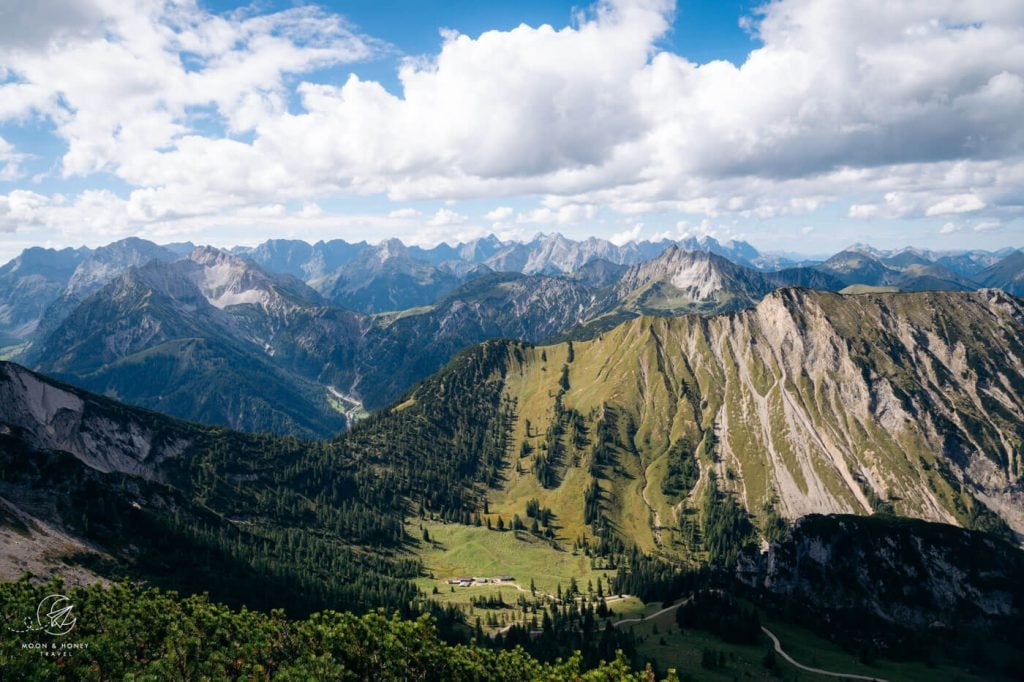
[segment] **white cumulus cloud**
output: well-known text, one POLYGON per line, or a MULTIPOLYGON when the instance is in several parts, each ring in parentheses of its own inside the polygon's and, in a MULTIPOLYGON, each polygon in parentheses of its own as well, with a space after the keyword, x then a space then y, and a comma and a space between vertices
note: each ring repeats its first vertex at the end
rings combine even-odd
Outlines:
POLYGON ((23 176, 21 165, 29 156, 17 152, 14 147, 2 137, 0 137, 0 181, 13 181, 23 176))
MULTIPOLYGON (((540 208, 515 214, 501 206, 485 216, 493 222, 572 224, 594 220, 604 208, 627 215, 668 212, 758 220, 812 214, 834 203, 851 218, 881 220, 969 214, 981 224, 1024 217, 1020 199, 1024 186, 1024 4, 1016 0, 779 0, 766 4, 746 23, 762 42, 742 63, 695 63, 664 47, 675 6, 667 0, 601 0, 566 27, 526 26, 472 36, 446 32, 436 54, 403 61, 395 90, 338 69, 373 55, 383 45, 357 32, 341 16, 310 4, 264 13, 252 8, 218 15, 190 1, 16 0, 0 35, 0 122, 45 121, 67 149, 57 164, 63 176, 83 178, 110 172, 130 188, 117 194, 95 187, 65 202, 33 209, 33 219, 71 230, 100 228, 114 233, 193 220, 219 221, 274 205, 300 205, 333 196, 383 194, 395 200, 538 197, 540 208), (314 82, 314 73, 334 68, 330 82, 314 82)), ((15 178, 23 161, 0 145, 0 178, 15 178)), ((433 228, 465 223, 467 217, 444 208, 428 220, 433 228)))
POLYGON ((925 216, 933 216, 964 213, 976 211, 985 208, 986 203, 977 196, 973 194, 959 194, 950 196, 935 204, 927 208, 925 212, 925 216))
POLYGON ((637 241, 640 237, 644 228, 644 224, 638 222, 628 229, 614 234, 608 238, 610 242, 618 246, 621 246, 631 241, 637 241))
POLYGON ((405 219, 413 219, 422 216, 422 212, 416 209, 407 207, 407 208, 396 209, 389 212, 388 216, 392 218, 405 219))
POLYGON ((507 220, 513 216, 514 212, 513 208, 506 206, 499 206, 485 214, 485 219, 499 222, 507 220))
POLYGON ((441 208, 430 219, 427 224, 431 226, 438 227, 458 225, 462 224, 468 221, 468 217, 453 210, 446 208, 441 208))

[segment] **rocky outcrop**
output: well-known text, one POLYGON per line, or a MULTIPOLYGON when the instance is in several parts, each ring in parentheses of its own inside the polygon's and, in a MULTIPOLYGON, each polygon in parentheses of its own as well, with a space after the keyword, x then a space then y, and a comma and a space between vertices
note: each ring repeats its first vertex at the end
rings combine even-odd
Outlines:
POLYGON ((793 268, 771 273, 763 273, 737 264, 710 251, 700 250, 688 250, 672 245, 656 258, 628 268, 614 285, 612 309, 651 314, 718 313, 752 306, 776 288, 788 286, 812 286, 819 289, 838 290, 843 286, 839 280, 829 275, 806 268, 793 268))
POLYGON ((64 451, 71 454, 88 466, 104 473, 119 472, 155 479, 161 479, 160 463, 180 456, 190 446, 190 439, 167 419, 153 415, 153 420, 126 418, 126 412, 114 403, 107 403, 70 387, 58 384, 12 363, 0 362, 0 432, 10 435, 16 432, 20 440, 38 450, 64 451))
POLYGON ((1019 579, 1024 573, 1024 552, 1001 540, 945 525, 889 517, 809 516, 797 522, 788 539, 770 545, 764 552, 744 554, 737 567, 737 577, 746 584, 784 600, 796 602, 818 614, 863 614, 907 628, 986 626, 1020 615, 1024 588, 1019 579))

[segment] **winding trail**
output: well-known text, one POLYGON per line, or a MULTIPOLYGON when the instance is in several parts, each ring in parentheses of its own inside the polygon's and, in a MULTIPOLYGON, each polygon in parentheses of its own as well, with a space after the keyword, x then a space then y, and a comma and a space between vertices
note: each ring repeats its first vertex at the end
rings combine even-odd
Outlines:
MULTIPOLYGON (((798 662, 793 657, 783 650, 780 641, 776 635, 763 625, 760 629, 769 637, 773 644, 775 652, 796 668, 810 673, 842 679, 863 680, 869 682, 890 682, 884 678, 850 673, 836 672, 808 666, 798 662)), ((677 609, 691 601, 692 597, 688 598, 648 615, 635 618, 628 618, 610 623, 615 628, 649 621, 663 614, 677 609)), ((492 637, 507 633, 516 623, 512 623, 502 628, 491 635, 492 637)), ((607 598, 605 603, 627 598, 629 595, 615 595, 607 598)), ((511 584, 521 591, 526 592, 516 583, 511 584)), ((530 635, 538 635, 541 631, 531 631, 530 635)))
POLYGON ((796 667, 807 672, 838 678, 849 679, 864 680, 872 682, 889 682, 883 678, 849 673, 834 672, 807 666, 798 662, 782 649, 781 644, 776 635, 762 625, 761 629, 773 642, 775 652, 784 658, 787 662, 796 667))
POLYGON ((612 627, 618 628, 626 624, 630 624, 644 622, 670 611, 677 609, 690 601, 691 597, 679 602, 679 603, 669 606, 649 615, 637 618, 623 619, 612 623, 612 627))

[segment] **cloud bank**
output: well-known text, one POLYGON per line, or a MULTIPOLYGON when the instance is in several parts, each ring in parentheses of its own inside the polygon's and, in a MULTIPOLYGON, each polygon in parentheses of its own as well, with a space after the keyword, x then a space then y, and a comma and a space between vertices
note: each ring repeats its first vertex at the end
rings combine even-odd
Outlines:
MULTIPOLYGON (((664 0, 608 0, 595 5, 564 28, 525 26, 473 36, 445 33, 437 55, 404 59, 396 92, 352 74, 338 86, 303 77, 329 69, 339 74, 388 47, 360 33, 337 15, 311 5, 269 14, 212 14, 189 0, 67 2, 22 0, 0 34, 0 124, 44 121, 67 147, 53 170, 66 178, 115 177, 127 190, 87 189, 69 198, 20 188, 0 196, 0 230, 43 224, 68 231, 101 230, 116 234, 155 225, 193 225, 236 218, 254 208, 346 196, 383 195, 394 201, 494 199, 488 220, 557 224, 592 220, 600 207, 627 217, 653 212, 762 218, 810 214, 836 203, 850 219, 970 218, 986 226, 1021 217, 1024 181, 1024 5, 1015 0, 777 0, 760 8, 747 22, 763 44, 739 66, 722 60, 699 65, 658 46, 671 27, 674 5, 664 0), (539 197, 541 208, 514 216, 504 197, 539 197)), ((0 179, 20 176, 25 156, 0 137, 0 179)), ((435 228, 466 223, 470 216, 446 207, 424 221, 435 228)))

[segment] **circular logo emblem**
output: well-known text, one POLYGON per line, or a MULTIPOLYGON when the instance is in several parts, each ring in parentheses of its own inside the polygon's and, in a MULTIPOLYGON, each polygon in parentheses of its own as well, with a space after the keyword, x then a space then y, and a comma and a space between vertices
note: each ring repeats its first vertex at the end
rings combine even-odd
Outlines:
POLYGON ((36 616, 38 628, 53 636, 62 636, 68 634, 75 626, 77 619, 73 615, 74 606, 66 596, 58 594, 48 596, 41 600, 37 608, 36 616))

